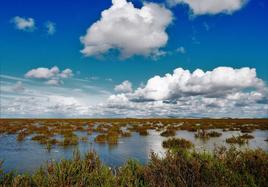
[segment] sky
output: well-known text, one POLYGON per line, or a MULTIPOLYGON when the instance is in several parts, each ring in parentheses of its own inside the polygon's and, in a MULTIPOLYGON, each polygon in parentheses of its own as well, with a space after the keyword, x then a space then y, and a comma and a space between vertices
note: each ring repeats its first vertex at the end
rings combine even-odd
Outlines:
POLYGON ((105 117, 210 117, 259 118, 268 117, 268 35, 268 2, 264 0, 152 0, 145 1, 139 0, 63 0, 59 1, 47 0, 38 1, 34 0, 2 0, 0 6, 0 117, 4 118, 29 117, 52 118, 105 117))

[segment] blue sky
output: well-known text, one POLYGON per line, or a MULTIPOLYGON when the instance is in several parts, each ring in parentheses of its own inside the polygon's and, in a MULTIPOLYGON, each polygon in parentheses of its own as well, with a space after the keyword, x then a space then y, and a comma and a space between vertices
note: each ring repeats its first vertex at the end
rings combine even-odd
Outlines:
MULTIPOLYGON (((181 3, 175 0, 163 1, 136 1, 114 0, 114 4, 108 0, 91 1, 87 0, 69 0, 63 1, 7 0, 0 2, 0 37, 1 89, 1 117, 73 117, 80 116, 96 117, 159 116, 174 116, 183 117, 187 116, 234 117, 268 117, 267 110, 268 52, 268 26, 267 22, 268 12, 268 3, 264 0, 233 0, 241 4, 214 4, 224 9, 211 8, 206 0, 201 1, 203 9, 198 8, 188 0, 181 3), (226 79, 226 86, 217 80, 196 85, 185 92, 184 86, 180 87, 182 80, 178 79, 173 83, 166 82, 162 84, 167 85, 172 84, 165 90, 157 89, 159 81, 151 86, 146 82, 157 75, 166 80, 164 74, 178 75, 172 71, 179 68, 193 72, 197 69, 201 69, 207 76, 207 71, 212 71, 220 67, 231 67, 235 72, 229 80, 232 84, 239 77, 240 84, 230 85, 226 79), (152 22, 148 26, 145 18, 141 22, 116 20, 123 18, 128 20, 134 15, 143 16, 142 12, 125 15, 120 15, 122 11, 127 10, 139 11, 145 7, 150 9, 142 11, 148 13, 157 12, 149 16, 152 22), (196 91, 196 86, 205 86, 213 88, 211 92, 218 90, 226 92, 225 96, 211 96, 203 90, 196 91), (39 78, 36 74, 42 70, 26 75, 29 71, 36 70, 41 67, 48 73, 55 65, 58 69, 56 73, 39 78), (242 96, 236 100, 232 99, 232 105, 223 104, 239 94, 248 99, 248 103, 241 104, 242 96), (29 109, 31 98, 33 103, 46 102, 40 105, 40 110, 34 107, 29 109), (87 33, 87 29, 93 28, 95 23, 100 31, 87 33), (201 102, 202 108, 194 111, 189 109, 198 106, 197 101, 201 102), (101 23, 101 14, 105 9, 108 13, 101 23), (65 78, 62 72, 67 69, 72 70, 65 78), (237 72, 243 68, 249 68, 246 73, 237 72), (81 41, 80 37, 87 37, 86 44, 81 41), (87 47, 91 49, 85 53, 80 52, 87 47), (103 46, 109 46, 107 50, 102 51, 103 46), (262 81, 260 85, 256 87, 256 81, 262 81), (140 109, 140 103, 148 108, 140 109), (148 96, 149 90, 156 93, 148 96), (179 103, 190 99, 190 103, 179 103), (92 108, 98 108, 97 112, 92 112, 92 108), (18 26, 23 20, 26 25, 18 26), (125 105, 121 106, 121 100, 125 101, 125 105), (256 75, 251 70, 256 68, 256 75), (48 30, 49 22, 52 30, 48 30), (106 28, 110 23, 112 28, 106 28), (184 111, 186 106, 191 108, 184 111), (112 40, 118 36, 119 40, 112 40), (114 12, 110 13, 113 6, 114 12), (248 78, 242 79, 243 75, 248 78), (241 84, 248 81, 246 85, 241 84), (30 20, 34 21, 33 25, 30 20)), ((193 79, 189 80, 188 85, 193 84, 193 79)), ((223 69, 220 73, 225 74, 223 69)))

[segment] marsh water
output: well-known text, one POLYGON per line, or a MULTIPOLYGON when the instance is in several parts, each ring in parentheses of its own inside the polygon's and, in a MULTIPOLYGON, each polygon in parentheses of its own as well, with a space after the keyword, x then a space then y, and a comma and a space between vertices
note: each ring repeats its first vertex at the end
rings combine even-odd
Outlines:
MULTIPOLYGON (((92 135, 88 135, 88 142, 81 142, 76 146, 70 146, 66 148, 55 146, 49 151, 42 145, 31 140, 31 136, 29 136, 22 142, 18 142, 16 139, 16 135, 0 135, 0 160, 4 160, 4 164, 3 167, 5 171, 15 170, 19 172, 32 172, 43 164, 50 160, 55 160, 57 161, 63 158, 67 159, 71 158, 74 150, 77 149, 83 154, 90 150, 94 150, 99 156, 103 163, 107 164, 112 167, 116 167, 121 165, 129 159, 134 159, 138 160, 142 163, 146 163, 148 161, 151 151, 155 152, 161 156, 165 155, 165 150, 162 146, 162 141, 168 138, 160 136, 160 132, 151 129, 148 136, 141 136, 137 133, 133 132, 131 137, 120 138, 117 145, 99 144, 94 142, 94 138, 99 134, 94 132, 92 135)), ((192 141, 195 145, 195 149, 199 151, 212 151, 215 146, 230 146, 224 142, 228 138, 234 135, 239 135, 242 133, 238 131, 228 131, 224 132, 219 129, 215 129, 223 134, 222 136, 213 138, 206 140, 195 138, 194 133, 192 132, 181 130, 176 132, 176 137, 180 137, 192 141)), ((255 138, 248 141, 250 142, 240 147, 241 149, 248 148, 257 149, 255 148, 260 148, 268 152, 268 142, 264 140, 268 137, 268 130, 256 130, 251 133, 255 138)), ((77 135, 81 136, 85 136, 88 134, 81 132, 76 132, 77 135)))

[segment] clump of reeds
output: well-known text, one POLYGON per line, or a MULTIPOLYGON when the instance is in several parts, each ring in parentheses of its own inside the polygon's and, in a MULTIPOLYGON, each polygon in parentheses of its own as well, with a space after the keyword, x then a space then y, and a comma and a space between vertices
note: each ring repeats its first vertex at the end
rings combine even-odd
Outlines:
POLYGON ((211 137, 219 137, 223 134, 222 133, 215 131, 210 131, 209 133, 208 131, 208 136, 211 137))
POLYGON ((97 135, 94 140, 95 142, 100 143, 106 143, 106 135, 104 134, 99 134, 101 135, 97 135))
POLYGON ((205 139, 209 138, 208 132, 206 130, 202 129, 198 129, 197 132, 196 134, 195 132, 195 137, 197 138, 201 138, 205 139))
POLYGON ((103 133, 107 133, 108 130, 106 128, 99 126, 93 129, 94 132, 103 133))
POLYGON ((148 131, 145 129, 140 129, 142 130, 138 130, 139 134, 139 135, 144 136, 145 136, 149 135, 148 131))
POLYGON ((131 136, 131 132, 125 131, 124 130, 121 134, 122 137, 130 137, 131 136))
POLYGON ((63 147, 77 145, 79 142, 79 138, 74 134, 68 134, 70 135, 65 135, 63 141, 58 144, 61 146, 65 146, 63 147))
POLYGON ((24 127, 22 125, 18 124, 11 124, 13 125, 8 125, 4 128, 4 132, 7 134, 15 134, 21 130, 23 130, 24 127))
POLYGON ((48 136, 44 135, 35 135, 37 136, 33 136, 31 139, 34 141, 36 141, 40 143, 41 144, 46 144, 49 138, 48 136))
POLYGON ((238 137, 233 136, 231 137, 226 139, 226 142, 230 144, 237 144, 242 145, 248 143, 248 139, 246 139, 241 136, 236 136, 238 137))
POLYGON ((119 135, 116 133, 110 133, 106 134, 101 134, 95 137, 95 142, 100 143, 108 143, 109 145, 113 145, 118 143, 118 141, 119 135))
POLYGON ((48 144, 55 145, 59 143, 59 141, 57 139, 53 138, 49 138, 47 141, 48 144))
POLYGON ((166 137, 175 136, 176 135, 176 131, 174 130, 169 129, 165 131, 164 131, 161 133, 160 134, 161 136, 166 137))
POLYGON ((106 137, 108 145, 109 144, 117 144, 118 142, 118 135, 109 135, 109 133, 106 137))
POLYGON ((246 139, 254 139, 254 136, 249 134, 243 134, 242 136, 241 134, 241 138, 246 139))
POLYGON ((190 141, 189 141, 185 139, 181 138, 171 138, 162 142, 162 146, 165 148, 172 149, 188 149, 194 146, 193 145, 190 141))
POLYGON ((188 125, 184 125, 179 128, 182 130, 186 130, 190 132, 196 132, 199 128, 196 126, 188 125))
POLYGON ((230 131, 239 131, 241 129, 236 127, 235 127, 231 127, 227 130, 230 131))
POLYGON ((88 140, 88 137, 86 136, 84 136, 80 138, 80 141, 85 142, 89 141, 88 140))
POLYGON ((248 127, 241 127, 241 130, 239 130, 243 133, 252 133, 254 131, 254 127, 250 126, 246 126, 248 127))
POLYGON ((222 133, 215 131, 210 131, 210 132, 203 129, 199 129, 197 132, 196 134, 195 132, 195 137, 198 138, 207 139, 211 137, 219 137, 223 134, 222 133))
POLYGON ((29 133, 24 130, 20 132, 19 132, 16 139, 18 139, 16 140, 20 142, 24 140, 27 135, 29 135, 29 133))

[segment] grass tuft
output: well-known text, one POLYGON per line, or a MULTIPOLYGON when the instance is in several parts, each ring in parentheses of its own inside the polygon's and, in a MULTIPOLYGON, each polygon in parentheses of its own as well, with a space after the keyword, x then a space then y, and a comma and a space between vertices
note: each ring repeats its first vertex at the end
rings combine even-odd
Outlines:
POLYGON ((167 131, 163 131, 160 135, 164 137, 176 136, 174 135, 176 135, 176 131, 174 130, 165 130, 167 131))
POLYGON ((238 137, 233 136, 231 137, 226 139, 226 142, 230 144, 237 144, 242 145, 248 143, 248 139, 246 139, 241 136, 236 136, 238 137))
POLYGON ((188 149, 194 146, 193 145, 190 141, 189 141, 185 139, 181 138, 170 138, 170 139, 163 141, 162 145, 164 148, 171 149, 188 149))

